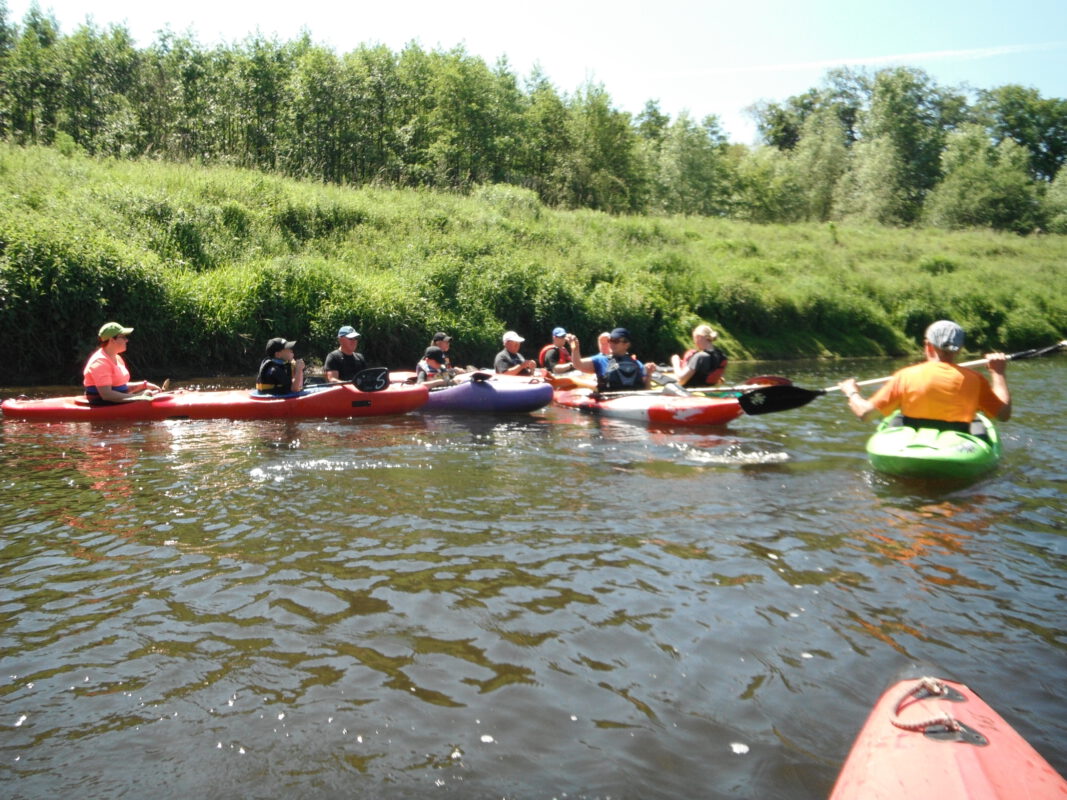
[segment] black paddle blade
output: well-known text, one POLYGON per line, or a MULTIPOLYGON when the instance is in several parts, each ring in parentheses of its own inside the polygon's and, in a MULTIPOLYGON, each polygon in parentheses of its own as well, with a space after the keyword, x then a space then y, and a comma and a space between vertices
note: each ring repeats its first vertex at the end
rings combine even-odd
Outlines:
POLYGON ((826 394, 826 390, 812 390, 792 385, 777 385, 764 387, 743 393, 739 396, 738 400, 744 412, 750 415, 758 415, 795 409, 805 405, 821 395, 826 394))
POLYGON ((357 389, 363 392, 369 392, 380 391, 388 388, 390 381, 387 367, 372 367, 364 369, 357 373, 353 381, 357 389))

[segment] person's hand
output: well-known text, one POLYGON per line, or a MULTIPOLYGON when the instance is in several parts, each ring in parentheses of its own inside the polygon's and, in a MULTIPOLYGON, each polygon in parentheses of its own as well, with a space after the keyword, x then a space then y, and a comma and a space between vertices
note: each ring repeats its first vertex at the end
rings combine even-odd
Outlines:
POLYGON ((848 378, 840 382, 837 387, 847 399, 849 397, 854 393, 858 393, 859 391, 858 385, 856 380, 853 376, 852 378, 848 378))
POLYGON ((1004 353, 1000 352, 986 354, 984 357, 987 361, 987 369, 992 373, 1003 375, 1005 372, 1008 359, 1004 353))
POLYGON ((296 368, 303 369, 305 365, 303 359, 298 358, 294 360, 294 365, 296 368))

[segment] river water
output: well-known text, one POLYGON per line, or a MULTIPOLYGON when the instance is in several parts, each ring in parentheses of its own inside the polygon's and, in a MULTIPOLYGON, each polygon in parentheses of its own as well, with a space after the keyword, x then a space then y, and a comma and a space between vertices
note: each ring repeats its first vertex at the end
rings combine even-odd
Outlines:
MULTIPOLYGON (((995 474, 965 486, 906 483, 871 473, 862 450, 871 427, 853 419, 836 393, 794 411, 741 418, 724 429, 672 431, 598 420, 563 408, 499 418, 424 415, 342 421, 199 421, 106 425, 3 422, 0 426, 0 677, 0 794, 8 798, 233 797, 342 798, 824 798, 870 706, 903 666, 923 661, 975 688, 1062 773, 1067 772, 1067 500, 1067 357, 1011 364, 1016 417, 1001 427, 1007 454, 995 474)), ((817 389, 847 375, 885 375, 901 363, 758 365, 817 389)))

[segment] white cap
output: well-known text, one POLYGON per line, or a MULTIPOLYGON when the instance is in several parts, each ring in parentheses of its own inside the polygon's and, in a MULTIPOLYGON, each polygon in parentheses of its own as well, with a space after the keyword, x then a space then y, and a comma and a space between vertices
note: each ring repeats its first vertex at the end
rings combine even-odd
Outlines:
POLYGON ((924 336, 925 340, 936 348, 947 351, 958 351, 962 349, 965 339, 964 331, 958 324, 949 320, 940 320, 933 323, 927 328, 924 336))
POLYGON ((523 337, 519 336, 518 332, 512 331, 507 331, 502 338, 504 343, 511 342, 516 342, 520 343, 525 341, 523 337))

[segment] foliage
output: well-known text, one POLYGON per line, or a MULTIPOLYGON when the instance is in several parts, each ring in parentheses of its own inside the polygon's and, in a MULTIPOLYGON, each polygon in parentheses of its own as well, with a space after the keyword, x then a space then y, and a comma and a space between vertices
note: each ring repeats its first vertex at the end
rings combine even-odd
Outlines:
POLYGON ((1039 225, 1039 205, 1037 195, 1027 175, 1027 156, 1023 148, 1010 139, 1005 139, 996 147, 991 146, 982 129, 976 125, 968 125, 951 134, 943 158, 945 178, 932 192, 926 204, 926 212, 929 223, 948 228, 985 227, 1027 234, 1039 225))
MULTIPOLYGON (((266 340, 276 334, 298 339, 300 355, 320 364, 341 324, 356 325, 371 363, 402 367, 413 365, 435 329, 455 335, 455 350, 464 363, 490 364, 505 329, 520 330, 533 353, 556 324, 578 333, 588 351, 598 332, 622 324, 632 329, 641 356, 662 361, 686 347, 692 325, 704 320, 718 329, 733 359, 803 356, 846 356, 913 353, 929 320, 953 316, 967 328, 972 348, 1023 349, 1060 336, 1067 327, 1067 300, 1047 288, 1062 283, 1067 238, 974 231, 901 230, 841 223, 755 224, 718 217, 609 215, 599 211, 547 209, 533 191, 504 184, 482 185, 469 197, 423 189, 345 188, 273 177, 251 170, 94 158, 82 152, 0 144, 0 335, 13 342, 4 379, 10 383, 48 380, 75 383, 101 323, 114 318, 136 329, 129 359, 137 373, 153 377, 254 372, 266 340)), ((789 177, 795 155, 759 148, 770 167, 789 177)))
MULTIPOLYGON (((773 223, 853 219, 891 224, 995 225, 1004 230, 1028 231, 1050 214, 1039 203, 1067 157, 1067 101, 1011 85, 980 91, 970 106, 961 90, 939 86, 920 69, 896 67, 873 71, 829 70, 820 85, 781 102, 753 106, 762 146, 727 144, 716 116, 671 118, 651 99, 635 117, 615 105, 606 87, 591 82, 563 93, 537 69, 520 79, 504 59, 490 65, 460 47, 427 51, 413 42, 398 52, 374 43, 340 54, 303 34, 291 42, 256 36, 208 48, 189 35, 163 31, 147 48, 136 48, 126 27, 97 28, 91 21, 64 35, 54 18, 33 5, 19 25, 9 24, 0 2, 0 139, 16 143, 54 145, 66 152, 118 158, 159 158, 181 163, 240 167, 343 186, 388 186, 471 192, 481 186, 505 184, 531 190, 547 206, 608 212, 697 215, 773 223), (948 134, 969 121, 979 123, 991 148, 1012 141, 1026 154, 1025 181, 999 174, 994 196, 965 214, 946 211, 970 179, 961 172, 940 192, 948 134)), ((220 252, 199 242, 179 213, 167 235, 177 254, 200 269, 219 263, 220 252)))

